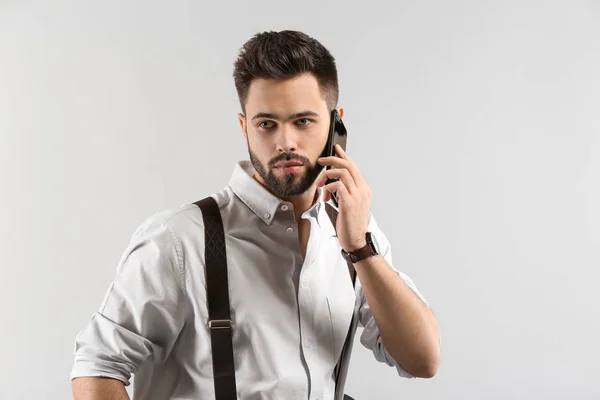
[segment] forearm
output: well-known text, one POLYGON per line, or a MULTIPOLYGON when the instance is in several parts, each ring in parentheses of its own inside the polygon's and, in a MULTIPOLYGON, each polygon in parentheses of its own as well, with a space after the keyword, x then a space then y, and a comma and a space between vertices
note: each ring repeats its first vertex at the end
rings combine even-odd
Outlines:
POLYGON ((375 256, 362 260, 354 265, 363 288, 364 293, 380 332, 384 346, 400 366, 412 375, 422 377, 430 377, 435 374, 439 366, 440 353, 439 338, 439 327, 435 317, 431 311, 393 269, 389 265, 383 256, 375 256))
POLYGON ((83 377, 81 378, 77 378, 72 381, 72 387, 74 400, 130 400, 124 385, 121 381, 115 379, 90 377, 83 377))

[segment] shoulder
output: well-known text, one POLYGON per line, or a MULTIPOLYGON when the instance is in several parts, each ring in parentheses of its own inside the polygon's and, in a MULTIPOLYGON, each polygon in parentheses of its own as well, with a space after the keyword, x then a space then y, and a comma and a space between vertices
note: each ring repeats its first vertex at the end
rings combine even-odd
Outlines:
MULTIPOLYGON (((193 201, 174 207, 158 211, 148 216, 139 223, 131 235, 129 243, 121 261, 120 266, 124 265, 128 259, 137 259, 140 265, 145 265, 147 269, 159 270, 157 273, 176 273, 180 276, 182 288, 186 288, 186 271, 191 258, 196 260, 196 255, 203 253, 204 245, 204 224, 201 210, 193 201)), ((225 189, 217 192, 210 194, 217 202, 221 210, 226 209, 231 200, 231 196, 225 189)))
MULTIPOLYGON (((199 229, 203 229, 204 225, 201 209, 193 202, 180 204, 179 206, 161 210, 148 216, 138 225, 133 234, 133 238, 143 236, 153 231, 163 231, 171 236, 171 240, 176 242, 180 241, 182 237, 188 236, 190 233, 195 235, 199 229)), ((220 191, 212 193, 207 196, 214 198, 220 210, 224 212, 232 200, 232 191, 225 188, 220 191)))

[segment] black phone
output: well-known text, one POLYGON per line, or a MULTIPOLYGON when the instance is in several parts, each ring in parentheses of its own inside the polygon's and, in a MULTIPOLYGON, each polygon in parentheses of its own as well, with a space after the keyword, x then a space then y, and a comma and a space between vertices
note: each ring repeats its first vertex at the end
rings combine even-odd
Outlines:
MULTIPOLYGON (((335 145, 339 144, 344 151, 346 151, 347 137, 347 130, 336 108, 331 112, 329 134, 327 143, 323 153, 323 157, 333 156, 337 156, 335 152, 335 145)), ((332 193, 331 197, 337 208, 338 204, 336 193, 332 193)), ((328 184, 336 181, 338 179, 329 179, 325 182, 328 184)), ((325 169, 327 170, 334 167, 328 165, 325 169)))

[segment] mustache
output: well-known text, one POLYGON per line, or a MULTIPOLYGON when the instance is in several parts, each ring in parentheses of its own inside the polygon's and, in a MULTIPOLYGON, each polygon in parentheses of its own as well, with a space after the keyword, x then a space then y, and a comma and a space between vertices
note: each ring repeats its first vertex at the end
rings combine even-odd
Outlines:
POLYGON ((299 161, 306 165, 312 165, 312 164, 308 158, 295 153, 283 153, 274 158, 269 162, 269 167, 273 167, 276 163, 284 161, 293 161, 291 160, 299 161))

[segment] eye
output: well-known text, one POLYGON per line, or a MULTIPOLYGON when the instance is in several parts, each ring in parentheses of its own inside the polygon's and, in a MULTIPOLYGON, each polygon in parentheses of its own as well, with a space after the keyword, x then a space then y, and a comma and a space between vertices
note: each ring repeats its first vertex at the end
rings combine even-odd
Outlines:
POLYGON ((270 129, 274 127, 273 121, 270 121, 266 120, 258 123, 257 127, 261 129, 265 129, 266 130, 270 129))
POLYGON ((306 126, 312 123, 313 121, 307 118, 303 118, 296 121, 297 125, 302 126, 306 126))

